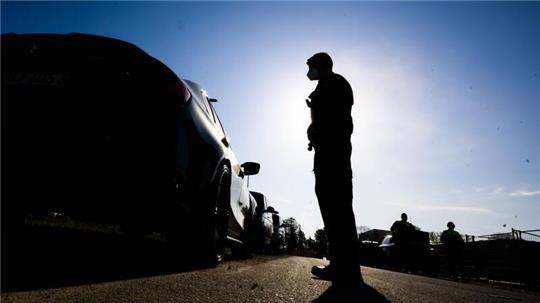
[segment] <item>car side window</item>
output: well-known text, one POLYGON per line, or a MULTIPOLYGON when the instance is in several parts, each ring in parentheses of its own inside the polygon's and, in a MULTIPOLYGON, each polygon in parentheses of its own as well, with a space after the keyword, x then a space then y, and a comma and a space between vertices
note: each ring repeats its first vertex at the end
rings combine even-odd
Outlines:
POLYGON ((214 108, 207 98, 208 103, 210 106, 214 120, 216 124, 218 132, 222 137, 225 137, 226 135, 225 131, 221 122, 214 108))
POLYGON ((210 110, 210 114, 214 122, 214 123, 219 124, 218 121, 217 116, 208 96, 207 95, 205 101, 210 110))
POLYGON ((200 92, 201 99, 204 107, 211 121, 212 120, 215 124, 215 120, 216 120, 214 115, 212 112, 211 106, 208 99, 208 95, 207 95, 206 91, 201 89, 200 92))
POLYGON ((206 114, 208 119, 212 120, 211 110, 208 104, 207 105, 206 96, 205 98, 206 93, 204 90, 200 89, 196 86, 192 87, 187 88, 194 97, 195 102, 200 109, 206 114))

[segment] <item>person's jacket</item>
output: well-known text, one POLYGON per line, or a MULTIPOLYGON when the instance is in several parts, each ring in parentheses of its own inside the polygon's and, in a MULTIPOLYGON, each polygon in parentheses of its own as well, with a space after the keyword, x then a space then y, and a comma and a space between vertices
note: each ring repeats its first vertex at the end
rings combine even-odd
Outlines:
POLYGON ((410 223, 406 221, 395 221, 391 227, 392 237, 394 243, 407 243, 411 241, 412 239, 413 234, 415 230, 414 226, 410 223))
POLYGON ((440 240, 446 248, 454 249, 458 249, 463 247, 464 246, 464 242, 462 237, 461 236, 458 231, 452 230, 446 230, 442 232, 440 240))
POLYGON ((350 85, 345 78, 338 74, 333 73, 326 78, 319 80, 317 87, 310 95, 311 102, 310 105, 312 118, 312 122, 308 130, 308 138, 315 149, 341 142, 350 142, 350 136, 353 130, 353 124, 351 115, 351 111, 353 103, 353 93, 350 85))

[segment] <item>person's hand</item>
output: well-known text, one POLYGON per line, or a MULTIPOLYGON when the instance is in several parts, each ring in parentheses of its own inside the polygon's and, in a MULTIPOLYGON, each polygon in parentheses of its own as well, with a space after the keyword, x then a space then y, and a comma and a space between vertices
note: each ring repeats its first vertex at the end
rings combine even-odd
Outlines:
POLYGON ((309 142, 308 147, 308 151, 312 151, 313 149, 313 144, 315 136, 315 129, 313 126, 313 124, 310 124, 307 130, 307 134, 309 142))
POLYGON ((313 124, 310 124, 307 130, 307 136, 310 142, 312 142, 315 136, 315 130, 313 126, 313 124))

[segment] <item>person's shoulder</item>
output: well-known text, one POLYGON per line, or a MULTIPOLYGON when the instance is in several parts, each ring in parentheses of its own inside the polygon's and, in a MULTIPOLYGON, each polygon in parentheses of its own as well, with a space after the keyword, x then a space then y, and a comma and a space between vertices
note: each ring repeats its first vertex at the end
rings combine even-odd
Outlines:
POLYGON ((333 81, 345 84, 349 84, 349 83, 345 77, 340 74, 336 73, 333 73, 332 78, 333 81))
POLYGON ((352 93, 352 87, 346 78, 339 74, 335 73, 334 72, 333 78, 333 82, 335 87, 339 87, 343 89, 352 93))

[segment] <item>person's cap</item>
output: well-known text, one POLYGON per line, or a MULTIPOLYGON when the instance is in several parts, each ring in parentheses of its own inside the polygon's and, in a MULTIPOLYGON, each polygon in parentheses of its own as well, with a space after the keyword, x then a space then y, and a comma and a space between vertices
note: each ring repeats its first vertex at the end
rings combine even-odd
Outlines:
POLYGON ((315 54, 306 61, 307 66, 316 66, 324 70, 329 70, 331 71, 333 66, 333 62, 331 58, 328 54, 324 52, 320 52, 315 54))
POLYGON ((450 220, 447 224, 447 227, 455 228, 455 224, 451 221, 450 220))

